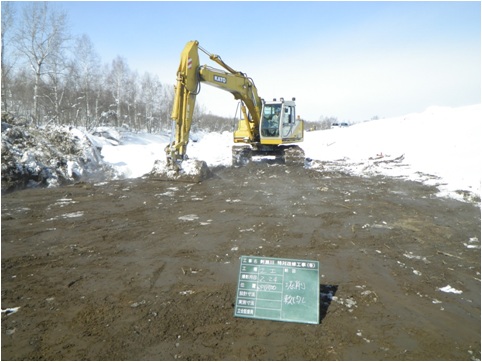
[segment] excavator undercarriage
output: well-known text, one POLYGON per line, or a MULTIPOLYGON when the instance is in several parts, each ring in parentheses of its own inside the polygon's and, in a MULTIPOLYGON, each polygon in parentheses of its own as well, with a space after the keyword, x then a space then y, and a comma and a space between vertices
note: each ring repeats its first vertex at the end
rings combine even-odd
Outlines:
POLYGON ((257 149, 247 145, 234 145, 232 148, 232 166, 243 166, 250 162, 264 162, 272 164, 283 164, 291 166, 303 166, 305 158, 303 149, 296 145, 283 145, 275 147, 264 147, 261 149, 257 149))

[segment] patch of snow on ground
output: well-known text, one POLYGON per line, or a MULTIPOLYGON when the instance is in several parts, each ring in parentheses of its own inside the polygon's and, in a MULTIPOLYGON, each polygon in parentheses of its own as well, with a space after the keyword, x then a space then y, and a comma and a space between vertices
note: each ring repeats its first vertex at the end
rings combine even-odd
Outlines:
POLYGON ((461 294, 462 294, 462 291, 454 288, 449 285, 437 289, 440 291, 448 293, 461 294))

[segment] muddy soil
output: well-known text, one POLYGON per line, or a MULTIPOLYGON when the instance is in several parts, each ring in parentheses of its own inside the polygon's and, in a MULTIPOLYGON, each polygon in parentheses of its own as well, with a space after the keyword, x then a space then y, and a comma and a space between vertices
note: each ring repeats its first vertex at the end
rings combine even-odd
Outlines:
POLYGON ((216 169, 213 177, 198 184, 159 181, 147 178, 95 184, 81 183, 66 187, 18 191, 2 196, 2 290, 2 309, 20 307, 16 313, 2 313, 1 334, 2 360, 383 360, 463 360, 480 359, 480 298, 480 209, 474 205, 436 197, 436 189, 417 183, 381 177, 363 178, 337 173, 320 172, 300 167, 252 163, 244 167, 216 169), (318 260, 320 264, 320 323, 315 325, 239 318, 233 317, 240 255, 259 255, 273 257, 318 260), (448 286, 457 293, 444 292, 439 289, 448 286))

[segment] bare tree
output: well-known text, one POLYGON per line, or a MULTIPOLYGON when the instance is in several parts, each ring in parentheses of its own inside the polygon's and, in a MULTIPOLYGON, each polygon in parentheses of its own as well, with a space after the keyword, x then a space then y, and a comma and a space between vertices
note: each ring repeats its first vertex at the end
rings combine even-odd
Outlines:
POLYGON ((138 108, 140 97, 140 87, 138 79, 139 77, 137 71, 134 71, 127 74, 125 86, 125 90, 127 111, 128 118, 126 124, 130 127, 134 127, 137 131, 138 127, 138 108))
POLYGON ((79 86, 81 94, 80 96, 82 107, 80 107, 83 111, 84 127, 89 128, 92 123, 92 102, 95 90, 98 86, 99 80, 100 58, 96 52, 93 44, 88 36, 84 34, 77 39, 74 48, 74 60, 73 64, 76 77, 79 82, 79 86))
POLYGON ((109 64, 103 64, 99 72, 99 75, 94 84, 95 97, 94 114, 94 121, 91 127, 95 127, 101 124, 109 123, 111 118, 115 119, 115 111, 111 110, 112 97, 110 91, 110 72, 111 72, 109 64))
POLYGON ((46 100, 44 103, 50 117, 49 121, 53 121, 57 123, 63 123, 65 107, 64 97, 66 92, 69 90, 66 88, 73 85, 68 83, 72 74, 71 67, 71 63, 68 59, 65 47, 61 47, 47 59, 46 58, 45 67, 47 76, 46 80, 44 97, 46 100))
POLYGON ((169 86, 164 86, 162 89, 162 97, 160 97, 160 119, 159 130, 162 131, 163 127, 163 122, 165 122, 164 130, 169 131, 171 128, 171 114, 174 101, 175 93, 175 89, 173 85, 169 86))
POLYGON ((116 107, 116 122, 115 126, 120 126, 122 123, 123 114, 122 116, 122 105, 125 97, 124 86, 128 78, 129 69, 127 63, 122 57, 118 56, 112 62, 112 66, 111 71, 109 75, 109 80, 111 84, 111 91, 115 101, 116 107))
POLYGON ((12 95, 9 106, 9 111, 18 114, 27 114, 31 111, 33 95, 33 81, 30 74, 27 69, 24 68, 17 72, 15 74, 9 82, 9 89, 12 95))
POLYGON ((65 75, 66 69, 65 58, 60 56, 56 56, 49 61, 49 70, 47 73, 49 82, 45 86, 45 90, 44 94, 45 98, 45 103, 47 110, 51 110, 48 113, 52 121, 56 123, 61 122, 62 105, 65 91, 65 75))
MULTIPOLYGON (((154 119, 156 111, 157 106, 159 104, 158 100, 161 98, 162 86, 157 76, 153 76, 149 73, 145 73, 142 79, 141 84, 141 98, 144 105, 145 112, 144 113, 144 125, 148 132, 152 132, 155 128, 154 119)), ((160 116, 160 112, 158 112, 158 116, 160 116)))
POLYGON ((1 12, 1 91, 2 107, 5 112, 8 111, 8 83, 10 72, 13 65, 9 59, 8 63, 6 57, 6 49, 5 45, 8 43, 8 39, 7 34, 12 29, 14 16, 14 10, 12 2, 3 2, 1 12))
POLYGON ((40 3, 33 2, 25 5, 22 15, 22 19, 15 35, 15 44, 16 48, 20 54, 26 57, 27 61, 35 76, 34 91, 34 119, 38 126, 40 122, 39 95, 39 89, 46 62, 51 58, 55 58, 59 53, 67 40, 66 23, 66 13, 50 10, 47 2, 40 3))
POLYGON ((332 123, 337 121, 335 120, 338 120, 334 117, 326 117, 320 116, 319 120, 320 126, 320 128, 318 129, 324 130, 329 129, 332 127, 332 123))

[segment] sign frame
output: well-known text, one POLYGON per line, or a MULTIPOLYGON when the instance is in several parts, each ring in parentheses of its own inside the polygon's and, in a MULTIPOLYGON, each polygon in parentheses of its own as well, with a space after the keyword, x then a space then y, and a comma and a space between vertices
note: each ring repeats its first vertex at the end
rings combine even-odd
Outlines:
POLYGON ((319 262, 312 260, 291 259, 257 256, 241 256, 234 314, 235 317, 313 324, 320 324, 320 301, 319 262))

